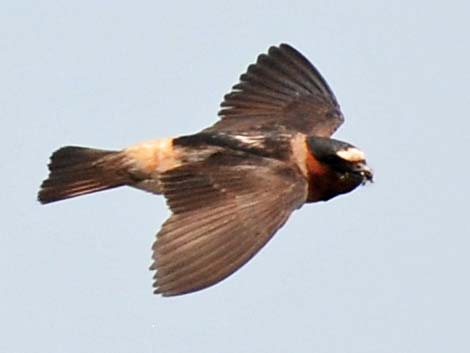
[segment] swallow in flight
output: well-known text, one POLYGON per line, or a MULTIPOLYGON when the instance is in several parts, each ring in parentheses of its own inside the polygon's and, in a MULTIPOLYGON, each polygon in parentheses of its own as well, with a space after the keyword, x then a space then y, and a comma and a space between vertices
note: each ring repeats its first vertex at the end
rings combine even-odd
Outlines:
POLYGON ((39 201, 44 204, 122 186, 129 186, 164 196, 172 214, 164 223, 154 242, 151 270, 155 270, 154 283, 155 292, 167 296, 181 295, 203 289, 219 282, 236 271, 255 255, 287 220, 292 212, 306 203, 324 201, 349 192, 373 178, 372 170, 367 166, 364 153, 351 144, 330 138, 344 119, 334 94, 317 69, 297 50, 286 44, 270 47, 266 54, 259 55, 255 64, 250 65, 239 81, 224 98, 219 113, 220 119, 212 126, 192 135, 148 141, 117 151, 71 146, 61 148, 52 154, 49 165, 49 177, 42 183, 38 196, 39 201))

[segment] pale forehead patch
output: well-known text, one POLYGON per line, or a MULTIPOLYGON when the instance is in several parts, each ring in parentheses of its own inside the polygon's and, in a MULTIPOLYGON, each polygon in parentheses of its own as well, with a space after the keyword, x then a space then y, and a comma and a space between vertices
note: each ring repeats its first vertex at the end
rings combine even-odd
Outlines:
POLYGON ((365 161, 365 155, 362 151, 358 149, 353 147, 349 147, 349 148, 341 150, 336 153, 339 157, 350 162, 358 162, 365 161))

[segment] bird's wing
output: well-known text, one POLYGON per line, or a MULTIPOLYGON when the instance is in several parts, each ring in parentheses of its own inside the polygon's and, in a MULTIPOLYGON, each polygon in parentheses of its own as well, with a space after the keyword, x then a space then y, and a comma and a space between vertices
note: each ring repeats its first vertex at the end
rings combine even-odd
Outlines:
POLYGON ((254 130, 289 130, 311 135, 327 137, 331 136, 344 120, 338 104, 332 91, 317 69, 297 50, 286 44, 269 48, 268 54, 261 54, 255 64, 250 65, 245 73, 241 75, 240 80, 224 98, 219 113, 221 120, 205 131, 213 131, 236 132, 254 130))
POLYGON ((154 277, 155 292, 168 296, 183 294, 203 289, 222 280, 237 270, 258 252, 286 221, 291 213, 305 202, 307 191, 306 179, 296 170, 278 161, 259 157, 223 154, 216 155, 201 163, 181 167, 165 173, 161 178, 164 194, 173 214, 163 225, 153 246, 153 262, 151 269, 157 271, 154 277))

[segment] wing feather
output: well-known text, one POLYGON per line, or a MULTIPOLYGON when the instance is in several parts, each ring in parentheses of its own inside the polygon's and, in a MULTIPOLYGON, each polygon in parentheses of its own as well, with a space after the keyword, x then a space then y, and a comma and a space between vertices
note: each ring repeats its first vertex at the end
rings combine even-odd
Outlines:
POLYGON ((154 259, 151 269, 156 270, 155 281, 156 292, 167 296, 183 294, 205 288, 222 280, 242 266, 263 247, 272 236, 285 222, 291 213, 305 202, 307 190, 306 181, 298 172, 290 169, 279 161, 252 156, 247 160, 239 160, 236 164, 230 157, 206 161, 178 168, 163 175, 161 179, 164 194, 173 214, 164 224, 153 247, 154 259), (192 191, 188 194, 188 185, 192 185, 192 191), (183 183, 186 188, 179 188, 183 183), (204 189, 204 196, 199 192, 204 189))
POLYGON ((329 137, 342 123, 344 119, 340 111, 336 98, 327 83, 316 68, 299 52, 287 44, 270 47, 267 54, 259 55, 256 63, 249 66, 246 72, 240 76, 240 82, 232 87, 232 91, 224 96, 220 112, 221 120, 205 131, 237 132, 251 130, 288 130, 313 135, 329 137))

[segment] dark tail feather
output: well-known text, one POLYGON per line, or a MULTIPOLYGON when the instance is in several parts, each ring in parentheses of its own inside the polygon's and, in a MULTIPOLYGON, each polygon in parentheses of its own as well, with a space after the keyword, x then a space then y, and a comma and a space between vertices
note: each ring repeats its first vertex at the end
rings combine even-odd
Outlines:
POLYGON ((60 149, 53 153, 50 159, 49 168, 50 172, 48 178, 42 182, 38 196, 38 200, 43 204, 91 193, 120 186, 125 185, 131 182, 128 174, 126 171, 126 162, 122 153, 114 151, 109 151, 80 147, 68 146, 60 149))

